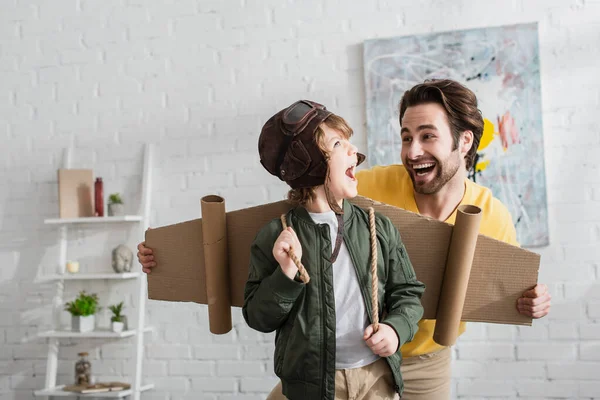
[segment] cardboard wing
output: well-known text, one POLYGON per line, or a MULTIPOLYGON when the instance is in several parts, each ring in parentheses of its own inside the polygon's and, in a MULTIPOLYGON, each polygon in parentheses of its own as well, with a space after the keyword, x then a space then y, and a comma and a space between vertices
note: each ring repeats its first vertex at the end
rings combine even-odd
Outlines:
MULTIPOLYGON (((375 211, 387 216, 398 229, 419 280, 427 285, 422 299, 425 319, 437 319, 434 339, 439 343, 447 345, 454 343, 460 321, 486 322, 521 325, 531 325, 531 319, 517 312, 516 302, 523 292, 533 287, 537 282, 540 258, 536 253, 478 234, 480 211, 477 207, 467 206, 460 211, 454 226, 363 197, 358 196, 350 201, 363 208, 373 207, 375 211)), ((146 245, 153 250, 158 267, 148 276, 148 296, 155 300, 195 302, 208 305, 210 329, 214 333, 225 333, 232 329, 230 306, 242 307, 245 283, 247 279, 251 244, 259 230, 268 222, 290 210, 290 204, 284 201, 277 202, 225 213, 225 201, 217 196, 207 196, 201 200, 202 218, 146 231, 146 245)))

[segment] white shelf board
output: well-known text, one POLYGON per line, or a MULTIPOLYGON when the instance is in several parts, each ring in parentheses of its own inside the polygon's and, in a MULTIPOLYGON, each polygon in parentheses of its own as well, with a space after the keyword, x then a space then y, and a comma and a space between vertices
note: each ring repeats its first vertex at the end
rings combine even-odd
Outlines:
MULTIPOLYGON (((138 332, 135 330, 131 330, 123 331, 119 333, 113 332, 108 329, 97 329, 93 331, 84 333, 72 331, 65 328, 60 330, 54 330, 46 331, 38 333, 37 337, 44 338, 124 338, 133 336, 138 332)), ((151 327, 145 327, 143 331, 148 333, 154 329, 151 327)))
POLYGON ((90 217, 68 218, 57 218, 45 219, 44 222, 46 224, 66 224, 89 223, 107 223, 130 222, 138 222, 143 220, 143 216, 137 215, 126 215, 122 216, 98 217, 90 217))
MULTIPOLYGON (((40 390, 35 391, 33 395, 38 396, 68 397, 79 397, 83 398, 90 397, 115 398, 121 398, 132 395, 133 391, 134 390, 130 389, 120 391, 108 392, 90 393, 84 394, 72 392, 64 391, 62 389, 63 385, 52 388, 48 388, 40 390)), ((140 391, 143 392, 154 388, 154 384, 148 384, 141 386, 140 391)))
POLYGON ((133 279, 138 277, 142 274, 139 272, 115 273, 79 273, 71 274, 71 273, 47 275, 39 277, 38 280, 41 281, 74 280, 118 280, 133 279))

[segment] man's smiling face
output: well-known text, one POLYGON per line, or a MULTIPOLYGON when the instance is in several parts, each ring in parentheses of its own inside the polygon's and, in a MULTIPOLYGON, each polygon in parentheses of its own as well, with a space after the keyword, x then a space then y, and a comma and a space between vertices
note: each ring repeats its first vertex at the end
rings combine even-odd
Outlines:
POLYGON ((422 194, 432 194, 436 193, 455 176, 459 168, 465 168, 464 156, 454 142, 450 126, 444 108, 438 103, 426 103, 407 108, 401 123, 401 133, 402 143, 401 158, 412 181, 416 192, 422 194))

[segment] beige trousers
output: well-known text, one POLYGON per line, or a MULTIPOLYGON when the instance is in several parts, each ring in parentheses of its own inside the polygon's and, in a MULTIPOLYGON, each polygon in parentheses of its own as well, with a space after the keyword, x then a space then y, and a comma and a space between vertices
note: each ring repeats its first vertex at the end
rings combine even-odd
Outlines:
MULTIPOLYGON (((382 358, 371 364, 360 368, 336 370, 335 379, 335 400, 369 400, 400 399, 394 389, 394 384, 392 374, 386 360, 382 358)), ((266 400, 285 400, 286 398, 282 393, 281 381, 271 392, 268 396, 266 400)))
POLYGON ((404 391, 402 396, 402 400, 449 400, 451 395, 451 349, 448 347, 438 352, 403 359, 401 368, 404 384, 404 391))
MULTIPOLYGON (((401 400, 449 400, 451 393, 451 351, 449 347, 438 352, 404 359, 401 368, 404 384, 404 391, 401 400)), ((361 368, 346 370, 336 370, 335 393, 336 400, 381 399, 398 399, 397 395, 393 390, 393 379, 389 367, 383 358, 372 364, 361 368)), ((281 382, 270 393, 266 400, 285 400, 286 398, 282 393, 281 382)))

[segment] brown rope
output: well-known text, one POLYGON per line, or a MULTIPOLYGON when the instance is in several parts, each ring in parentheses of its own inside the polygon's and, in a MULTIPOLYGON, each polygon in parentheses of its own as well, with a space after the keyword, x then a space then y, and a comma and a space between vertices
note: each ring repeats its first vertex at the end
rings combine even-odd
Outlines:
MULTIPOLYGON (((308 273, 298 257, 295 254, 294 250, 290 247, 288 253, 290 257, 294 263, 297 267, 300 275, 300 280, 305 284, 309 283, 310 279, 308 273)), ((285 218, 285 214, 281 214, 281 219, 283 230, 287 229, 287 224, 285 218)))
POLYGON ((375 213, 373 208, 369 206, 369 227, 370 231, 371 253, 371 264, 370 269, 372 281, 371 295, 372 309, 372 315, 373 333, 377 332, 379 328, 378 307, 378 288, 377 265, 377 259, 378 255, 377 250, 376 229, 375 222, 375 213))
MULTIPOLYGON (((377 259, 378 255, 377 248, 376 227, 375 222, 375 214, 374 210, 371 206, 369 209, 369 224, 371 248, 371 262, 370 269, 372 281, 371 293, 372 311, 372 321, 374 333, 378 331, 379 327, 378 306, 378 287, 377 264, 377 259)), ((310 280, 308 273, 303 265, 294 252, 292 247, 288 252, 289 255, 299 270, 300 278, 304 283, 308 283, 310 280)), ((285 218, 285 214, 281 214, 281 220, 284 231, 287 227, 287 224, 285 218)))

